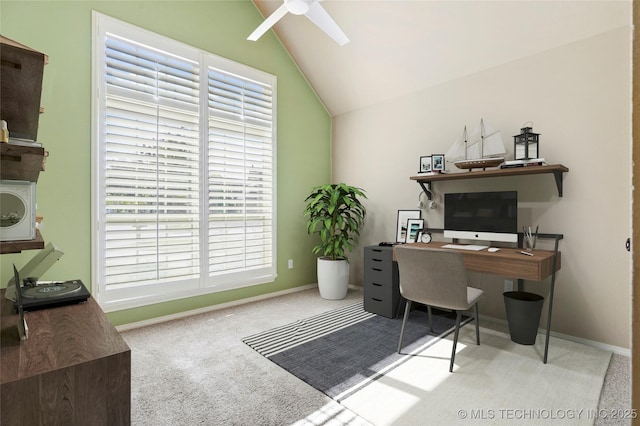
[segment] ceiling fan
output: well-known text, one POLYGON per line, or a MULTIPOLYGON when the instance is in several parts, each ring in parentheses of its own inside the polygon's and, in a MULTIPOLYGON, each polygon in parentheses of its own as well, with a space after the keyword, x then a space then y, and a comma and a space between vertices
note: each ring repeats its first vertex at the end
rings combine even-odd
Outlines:
POLYGON ((284 0, 284 3, 277 9, 260 25, 256 29, 247 39, 253 41, 258 39, 284 16, 288 13, 296 15, 304 15, 334 40, 341 46, 345 45, 349 40, 345 34, 326 11, 318 2, 322 0, 284 0))

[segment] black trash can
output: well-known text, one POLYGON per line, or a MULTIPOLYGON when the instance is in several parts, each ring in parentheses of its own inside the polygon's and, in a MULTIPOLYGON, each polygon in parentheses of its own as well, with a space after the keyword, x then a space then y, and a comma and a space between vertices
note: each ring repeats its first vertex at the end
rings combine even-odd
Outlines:
POLYGON ((535 344, 544 298, 537 294, 519 291, 503 292, 509 330, 511 336, 511 340, 517 343, 525 345, 531 345, 535 344))

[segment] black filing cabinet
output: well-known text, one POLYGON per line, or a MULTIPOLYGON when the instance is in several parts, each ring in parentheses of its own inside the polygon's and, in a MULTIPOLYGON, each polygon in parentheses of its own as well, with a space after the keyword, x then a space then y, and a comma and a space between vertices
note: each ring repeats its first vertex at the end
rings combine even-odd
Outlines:
POLYGON ((366 246, 364 250, 364 309, 368 312, 374 313, 385 317, 392 318, 396 317, 400 297, 398 279, 398 269, 397 262, 393 262, 393 247, 387 246, 366 246))

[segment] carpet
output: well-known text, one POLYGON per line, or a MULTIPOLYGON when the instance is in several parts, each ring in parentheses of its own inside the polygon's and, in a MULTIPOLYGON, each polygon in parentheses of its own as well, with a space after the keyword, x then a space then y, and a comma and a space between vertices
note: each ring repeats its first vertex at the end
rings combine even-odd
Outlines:
MULTIPOLYGON (((432 316, 434 333, 429 330, 427 312, 413 309, 406 326, 402 354, 397 353, 397 346, 402 323, 401 319, 391 319, 365 312, 361 302, 327 312, 245 338, 242 341, 270 360, 335 400, 340 401, 367 383, 367 380, 380 374, 390 367, 407 358, 403 354, 410 353, 436 339, 451 332, 455 324, 455 315, 434 308, 432 316)), ((463 324, 471 320, 465 316, 463 324)))
POLYGON ((434 316, 434 330, 442 332, 439 336, 428 333, 426 313, 413 310, 406 330, 403 354, 396 353, 402 319, 389 319, 365 312, 360 303, 322 314, 245 338, 244 342, 284 369, 326 394, 363 418, 376 425, 453 424, 535 424, 551 421, 560 424, 592 424, 597 414, 598 400, 611 356, 610 352, 558 338, 551 338, 548 364, 543 364, 544 337, 540 335, 535 345, 528 346, 515 344, 504 330, 481 327, 481 345, 475 345, 473 323, 461 328, 454 372, 447 372, 452 341, 451 331, 454 321, 450 314, 441 312, 434 316))

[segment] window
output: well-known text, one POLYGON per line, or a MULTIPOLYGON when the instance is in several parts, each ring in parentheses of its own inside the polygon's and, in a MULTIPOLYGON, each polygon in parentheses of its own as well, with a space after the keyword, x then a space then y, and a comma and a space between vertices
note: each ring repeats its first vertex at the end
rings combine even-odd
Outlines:
POLYGON ((93 285, 96 298, 105 310, 115 310, 218 291, 271 282, 275 279, 275 77, 135 27, 94 12, 94 46, 93 179, 93 285))

